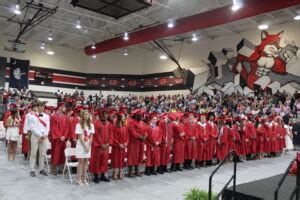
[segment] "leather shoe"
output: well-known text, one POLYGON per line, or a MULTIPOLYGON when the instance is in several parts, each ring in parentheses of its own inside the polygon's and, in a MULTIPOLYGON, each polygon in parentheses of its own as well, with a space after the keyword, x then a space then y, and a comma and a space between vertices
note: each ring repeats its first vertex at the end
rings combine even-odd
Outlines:
POLYGON ((43 169, 42 171, 41 169, 40 174, 44 176, 48 176, 48 175, 43 169))
POLYGON ((110 182, 110 178, 109 180, 106 176, 101 176, 100 179, 100 181, 109 182, 110 182))
POLYGON ((35 177, 36 176, 34 171, 31 171, 30 174, 31 177, 35 177))

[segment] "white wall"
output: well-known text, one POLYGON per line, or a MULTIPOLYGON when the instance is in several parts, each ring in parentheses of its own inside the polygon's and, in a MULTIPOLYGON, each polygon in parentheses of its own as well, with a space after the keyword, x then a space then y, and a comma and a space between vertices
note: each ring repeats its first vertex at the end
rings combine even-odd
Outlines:
POLYGON ((84 54, 80 51, 76 51, 69 48, 63 47, 53 47, 54 52, 55 50, 55 55, 51 56, 46 54, 45 51, 41 50, 39 47, 40 44, 37 42, 28 42, 26 45, 26 49, 25 53, 17 53, 6 51, 4 51, 4 47, 7 43, 8 38, 4 37, 0 37, 0 56, 8 57, 14 57, 20 59, 25 59, 30 60, 30 65, 33 66, 43 67, 57 69, 73 71, 81 72, 85 72, 86 59, 84 59, 84 54))
POLYGON ((25 53, 17 53, 6 51, 4 51, 4 47, 7 43, 7 40, 13 38, 1 37, 0 40, 0 56, 7 57, 14 57, 20 59, 25 59, 30 60, 30 65, 33 66, 72 71, 87 73, 96 73, 119 74, 142 74, 143 64, 144 51, 130 51, 129 57, 123 56, 122 51, 115 51, 107 53, 97 55, 97 58, 95 59, 84 54, 83 50, 75 50, 70 48, 59 46, 52 46, 51 49, 56 53, 53 56, 47 55, 45 50, 40 50, 40 43, 35 41, 27 42, 26 47, 25 53))

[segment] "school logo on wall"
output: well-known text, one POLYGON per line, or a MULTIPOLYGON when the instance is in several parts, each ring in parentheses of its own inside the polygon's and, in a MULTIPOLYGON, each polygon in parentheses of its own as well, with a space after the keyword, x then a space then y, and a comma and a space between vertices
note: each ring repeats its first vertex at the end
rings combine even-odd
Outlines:
POLYGON ((27 89, 28 87, 28 79, 29 61, 27 60, 22 60, 11 58, 10 69, 10 77, 9 86, 10 88, 27 89))
POLYGON ((262 31, 261 36, 261 44, 255 45, 244 38, 238 43, 235 51, 231 48, 224 48, 219 52, 210 52, 208 59, 209 60, 208 67, 210 68, 207 82, 200 88, 202 92, 205 90, 221 90, 226 93, 230 93, 238 91, 247 95, 259 90, 269 90, 273 93, 286 90, 292 92, 300 88, 300 50, 296 43, 285 41, 285 46, 280 46, 281 41, 284 33, 283 31, 273 34, 271 34, 266 31, 262 31))

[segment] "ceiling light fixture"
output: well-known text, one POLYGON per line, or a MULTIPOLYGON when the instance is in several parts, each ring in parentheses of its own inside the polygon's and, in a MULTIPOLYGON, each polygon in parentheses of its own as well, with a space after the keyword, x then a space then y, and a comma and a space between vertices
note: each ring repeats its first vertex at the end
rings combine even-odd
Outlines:
POLYGON ((92 49, 96 49, 95 43, 93 43, 91 47, 92 49))
POLYGON ((162 60, 166 60, 168 58, 165 54, 161 54, 163 55, 160 55, 160 59, 162 60))
POLYGON ((236 11, 242 7, 241 4, 242 3, 237 0, 233 0, 233 4, 231 8, 233 11, 236 11))
POLYGON ((16 4, 16 6, 14 12, 16 15, 20 15, 21 13, 20 9, 19 4, 16 4))
POLYGON ((76 24, 76 28, 78 29, 81 29, 82 28, 81 23, 80 16, 76 24))
POLYGON ((300 20, 300 15, 298 15, 294 17, 294 20, 298 20, 296 21, 300 20))
POLYGON ((127 41, 128 39, 129 41, 129 36, 127 32, 125 32, 124 35, 123 39, 127 41))
POLYGON ((41 43, 40 48, 40 49, 45 50, 45 43, 41 43))
POLYGON ((167 25, 169 29, 170 28, 173 28, 175 26, 173 21, 171 20, 170 20, 167 25))
POLYGON ((198 41, 198 37, 195 35, 197 34, 193 34, 192 41, 195 41, 193 42, 198 41))
POLYGON ((50 31, 47 39, 49 40, 47 41, 53 41, 54 40, 53 37, 52 33, 50 31))
POLYGON ((128 55, 128 51, 129 50, 125 49, 123 54, 124 56, 128 56, 129 54, 128 55))
POLYGON ((49 49, 46 53, 49 55, 54 55, 56 53, 54 51, 50 50, 49 49))
POLYGON ((258 29, 263 30, 265 30, 269 28, 270 27, 266 24, 260 24, 258 27, 258 29))

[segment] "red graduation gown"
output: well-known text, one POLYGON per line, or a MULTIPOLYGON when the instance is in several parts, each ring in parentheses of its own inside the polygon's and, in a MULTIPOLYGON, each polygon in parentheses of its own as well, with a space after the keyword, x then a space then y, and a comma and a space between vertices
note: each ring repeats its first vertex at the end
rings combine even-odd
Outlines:
POLYGON ((191 138, 194 137, 196 138, 197 136, 197 132, 195 128, 196 123, 185 122, 183 127, 185 134, 185 142, 184 159, 187 160, 191 160, 196 158, 197 151, 196 146, 196 140, 193 141, 191 138))
POLYGON ((275 152, 277 152, 282 151, 281 144, 281 126, 279 124, 275 123, 274 126, 274 133, 275 143, 274 141, 275 148, 275 152))
POLYGON ((67 141, 69 135, 68 131, 68 127, 66 117, 64 114, 56 113, 50 116, 50 121, 51 125, 50 127, 49 138, 51 142, 51 164, 54 165, 59 165, 64 164, 65 160, 64 149, 65 151, 66 145, 66 139, 67 141), (65 137, 65 140, 63 141, 60 140, 60 137, 65 137))
POLYGON ((198 123, 195 127, 197 134, 197 155, 196 160, 199 161, 205 161, 213 159, 210 157, 209 150, 209 134, 207 130, 207 123, 201 124, 203 123, 198 123))
POLYGON ((108 144, 112 144, 112 128, 111 124, 107 121, 104 125, 100 120, 96 120, 94 124, 95 128, 95 134, 93 138, 91 150, 90 168, 90 172, 95 174, 104 173, 108 171, 109 150, 109 146, 107 149, 103 149, 100 145, 108 144))
POLYGON ((227 154, 229 150, 229 144, 228 137, 230 129, 228 126, 223 126, 220 130, 219 136, 218 138, 217 153, 217 157, 219 160, 223 160, 227 154))
POLYGON ((153 167, 151 166, 157 167, 155 166, 160 166, 160 146, 162 139, 162 132, 159 126, 154 127, 148 126, 147 129, 148 139, 147 137, 146 144, 146 164, 144 164, 148 167, 153 167), (156 143, 160 143, 158 145, 154 144, 156 143))
POLYGON ((144 155, 144 143, 139 137, 147 134, 146 132, 146 128, 145 123, 141 121, 139 122, 133 119, 130 119, 128 122, 128 132, 129 136, 128 151, 128 166, 137 166, 142 164, 143 163, 144 155))
POLYGON ((216 153, 217 142, 218 134, 218 128, 216 124, 214 122, 208 121, 207 124, 207 130, 209 134, 209 158, 213 158, 216 153))
POLYGON ((256 133, 254 124, 250 122, 247 122, 247 126, 245 126, 249 128, 245 129, 249 131, 249 150, 251 154, 255 154, 257 153, 256 142, 256 133))
POLYGON ((30 140, 26 139, 27 134, 24 134, 24 127, 26 115, 26 113, 24 113, 21 118, 21 124, 20 122, 19 132, 22 136, 22 153, 24 154, 28 154, 29 152, 29 141, 30 140))
POLYGON ((272 145, 271 146, 272 140, 272 126, 269 126, 266 122, 264 125, 263 123, 265 134, 265 141, 264 150, 266 153, 270 153, 272 151, 271 147, 272 145))
POLYGON ((170 123, 167 123, 163 120, 159 122, 159 126, 162 132, 162 140, 160 148, 160 161, 161 165, 168 165, 170 161, 171 146, 172 144, 173 136, 172 129, 170 123))
POLYGON ((265 150, 265 128, 264 126, 260 124, 257 128, 256 131, 257 135, 256 140, 256 149, 257 153, 263 153, 265 150))
POLYGON ((237 126, 236 125, 232 125, 232 127, 231 131, 233 132, 234 142, 234 149, 236 153, 238 156, 243 155, 243 150, 242 146, 240 133, 237 126))
POLYGON ((118 128, 119 127, 113 126, 112 131, 113 136, 112 151, 112 158, 111 156, 112 163, 112 167, 115 168, 124 168, 125 150, 125 148, 121 148, 120 145, 123 144, 123 145, 126 144, 127 145, 129 140, 128 135, 128 127, 126 126, 118 128))
POLYGON ((173 149, 173 163, 179 164, 184 162, 184 152, 185 140, 185 136, 180 136, 180 134, 184 132, 183 131, 181 124, 179 124, 172 122, 171 125, 172 130, 174 138, 173 149))
POLYGON ((286 149, 286 138, 285 140, 286 136, 286 131, 283 125, 283 123, 280 127, 280 151, 282 151, 285 147, 286 149))

